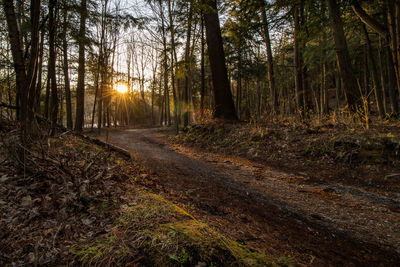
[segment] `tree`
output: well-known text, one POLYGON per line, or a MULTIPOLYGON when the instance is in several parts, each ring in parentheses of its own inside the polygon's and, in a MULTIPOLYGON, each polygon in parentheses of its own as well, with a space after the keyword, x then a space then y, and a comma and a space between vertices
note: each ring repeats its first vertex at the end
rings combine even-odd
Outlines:
POLYGON ((190 116, 192 108, 191 105, 191 101, 190 96, 191 94, 189 86, 190 64, 191 64, 190 59, 190 50, 192 27, 193 8, 192 1, 188 1, 188 13, 187 32, 186 37, 185 58, 185 78, 184 99, 184 125, 185 127, 189 125, 190 121, 190 116))
POLYGON ((31 6, 30 10, 31 20, 31 39, 30 43, 31 47, 30 57, 27 76, 28 81, 28 91, 27 123, 27 130, 32 133, 36 132, 35 121, 35 107, 37 94, 36 89, 37 91, 36 83, 38 71, 39 45, 39 37, 40 29, 39 31, 40 17, 40 0, 31 0, 31 6))
POLYGON ((87 0, 81 0, 80 13, 80 24, 78 41, 79 47, 79 55, 78 62, 79 60, 78 73, 77 95, 76 106, 76 115, 75 130, 81 133, 83 126, 84 122, 85 100, 85 54, 86 32, 87 5, 87 0))
POLYGON ((51 98, 50 113, 51 129, 51 134, 54 135, 55 133, 57 122, 58 110, 59 106, 58 101, 58 94, 56 74, 56 52, 55 48, 56 26, 56 16, 55 11, 57 3, 57 0, 49 0, 49 73, 48 73, 50 81, 51 98))
POLYGON ((355 112, 357 109, 357 107, 362 105, 361 98, 361 94, 357 84, 357 82, 353 72, 351 62, 343 29, 343 23, 340 14, 339 7, 336 0, 328 0, 328 6, 329 14, 331 22, 332 33, 334 41, 337 61, 337 63, 346 100, 348 106, 351 112, 355 112))
POLYGON ((214 0, 205 0, 205 11, 204 15, 209 58, 212 75, 213 87, 215 106, 214 117, 227 120, 237 120, 237 117, 232 97, 227 71, 220 27, 216 1, 214 0))
POLYGON ((375 59, 373 54, 371 42, 366 28, 365 25, 362 25, 362 29, 367 47, 368 58, 371 63, 371 68, 372 78, 374 86, 374 92, 378 110, 379 115, 381 118, 385 117, 385 112, 383 104, 381 84, 380 83, 375 59))
POLYGON ((68 48, 67 32, 68 24, 68 10, 67 1, 63 0, 63 28, 62 35, 63 57, 63 66, 64 78, 65 94, 66 102, 67 124, 67 128, 72 129, 73 129, 72 114, 71 93, 70 86, 69 71, 68 48))
POLYGON ((303 97, 304 99, 303 76, 303 59, 301 46, 300 41, 300 7, 295 5, 293 9, 294 29, 294 52, 295 74, 295 86, 296 102, 298 111, 304 111, 304 104, 303 97))
MULTIPOLYGON (((360 20, 371 28, 381 36, 386 43, 385 48, 385 53, 387 66, 389 89, 389 94, 391 102, 392 111, 396 116, 399 112, 398 101, 397 96, 397 92, 396 88, 400 89, 400 84, 399 80, 396 81, 396 76, 395 63, 397 58, 396 53, 392 53, 390 46, 390 44, 395 52, 397 42, 396 31, 393 12, 394 5, 387 7, 388 15, 388 19, 390 26, 390 30, 375 20, 365 12, 357 1, 353 0, 352 7, 355 13, 360 19, 360 20)), ((393 2, 388 1, 388 5, 393 2)))
POLYGON ((13 0, 3 0, 3 7, 6 18, 11 46, 13 61, 16 77, 16 86, 17 92, 20 97, 20 103, 16 103, 20 110, 19 117, 22 127, 22 138, 24 135, 26 130, 27 116, 27 81, 26 70, 25 66, 24 61, 21 38, 15 13, 14 7, 13 0))
POLYGON ((274 65, 273 60, 271 43, 269 29, 269 24, 267 19, 266 10, 266 4, 264 0, 260 0, 260 6, 261 6, 260 10, 262 19, 263 29, 263 36, 267 53, 268 76, 268 81, 271 94, 271 105, 273 109, 273 112, 277 113, 278 111, 278 104, 277 89, 275 85, 274 65))

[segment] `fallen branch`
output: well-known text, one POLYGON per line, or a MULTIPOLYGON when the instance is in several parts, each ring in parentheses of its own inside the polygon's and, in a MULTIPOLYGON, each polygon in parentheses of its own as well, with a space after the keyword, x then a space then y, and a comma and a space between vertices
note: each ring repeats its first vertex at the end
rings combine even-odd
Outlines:
POLYGON ((106 142, 104 142, 100 140, 83 134, 77 133, 74 134, 76 135, 98 145, 107 149, 121 154, 129 160, 131 159, 131 155, 130 152, 124 149, 106 142))

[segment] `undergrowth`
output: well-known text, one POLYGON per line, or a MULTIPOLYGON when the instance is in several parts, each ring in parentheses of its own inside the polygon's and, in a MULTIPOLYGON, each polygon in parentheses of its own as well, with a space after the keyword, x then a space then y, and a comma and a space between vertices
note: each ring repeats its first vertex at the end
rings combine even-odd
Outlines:
POLYGON ((322 118, 317 116, 311 116, 307 118, 297 116, 255 120, 244 122, 229 123, 215 120, 209 120, 187 127, 171 141, 202 148, 214 152, 242 156, 271 166, 282 168, 286 171, 301 172, 309 172, 318 176, 335 176, 346 182, 355 181, 368 184, 372 180, 379 180, 380 185, 387 186, 393 185, 394 181, 388 181, 385 177, 397 172, 400 165, 400 124, 396 119, 376 120, 370 119, 367 127, 361 117, 334 113, 330 116, 322 118), (362 168, 362 172, 357 171, 362 168))

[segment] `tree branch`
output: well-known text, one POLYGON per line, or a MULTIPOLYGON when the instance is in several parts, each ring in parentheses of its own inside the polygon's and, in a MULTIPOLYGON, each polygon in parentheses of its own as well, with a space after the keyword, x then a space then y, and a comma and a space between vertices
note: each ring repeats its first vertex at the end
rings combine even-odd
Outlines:
POLYGON ((17 106, 13 106, 3 102, 0 102, 0 107, 3 107, 11 109, 18 109, 18 107, 17 106))
POLYGON ((360 19, 362 22, 371 28, 380 35, 386 40, 389 38, 389 32, 387 28, 382 25, 377 21, 365 12, 361 6, 360 5, 358 1, 354 0, 352 2, 352 8, 355 13, 360 19))

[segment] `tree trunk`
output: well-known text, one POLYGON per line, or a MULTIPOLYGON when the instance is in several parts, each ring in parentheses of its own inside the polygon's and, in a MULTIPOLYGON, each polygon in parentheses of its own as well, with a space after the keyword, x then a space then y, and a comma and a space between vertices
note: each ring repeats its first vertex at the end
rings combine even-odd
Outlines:
POLYGON ((71 94, 70 89, 69 71, 68 50, 67 29, 67 22, 68 18, 67 3, 68 2, 64 1, 63 20, 63 31, 62 35, 63 39, 63 68, 64 76, 65 94, 66 102, 67 124, 67 128, 69 129, 73 129, 72 114, 71 94))
POLYGON ((50 86, 51 82, 50 73, 50 64, 48 64, 47 73, 46 85, 45 98, 44 116, 48 119, 49 119, 49 113, 50 95, 50 86))
POLYGON ((267 56, 268 74, 267 79, 268 77, 268 82, 270 91, 271 99, 271 103, 272 109, 275 114, 278 112, 278 105, 277 90, 275 84, 274 68, 273 61, 271 42, 270 39, 269 26, 266 14, 266 9, 265 5, 266 5, 264 0, 260 0, 261 6, 261 11, 263 27, 263 36, 267 52, 267 56))
POLYGON ((35 107, 35 112, 38 112, 40 109, 40 99, 42 88, 43 65, 44 53, 44 42, 45 28, 44 26, 41 32, 40 42, 39 55, 39 60, 38 73, 36 89, 36 95, 35 100, 36 98, 35 107))
POLYGON ((51 135, 54 135, 55 133, 57 123, 58 111, 58 94, 56 74, 56 48, 55 44, 56 30, 56 13, 55 15, 56 10, 57 0, 49 0, 49 72, 50 82, 51 100, 50 111, 51 131, 51 135))
POLYGON ((378 57, 380 69, 380 78, 382 91, 383 105, 385 112, 385 116, 388 111, 387 96, 388 89, 387 86, 387 67, 386 69, 387 64, 385 62, 383 49, 382 44, 383 41, 381 37, 379 37, 379 42, 378 57))
POLYGON ((169 97, 168 78, 168 66, 167 45, 166 34, 165 25, 165 21, 163 9, 162 2, 163 1, 159 0, 159 4, 161 17, 161 28, 162 34, 163 52, 164 56, 163 61, 164 86, 164 107, 165 109, 164 114, 165 118, 165 122, 169 125, 171 124, 170 117, 169 97))
POLYGON ((213 84, 215 105, 214 117, 222 119, 233 120, 237 120, 237 116, 235 111, 235 107, 233 101, 228 78, 222 39, 218 15, 216 0, 205 0, 206 5, 205 18, 206 33, 207 39, 209 59, 211 68, 213 84))
MULTIPOLYGON (((13 104, 12 94, 11 91, 12 91, 11 84, 11 74, 10 76, 11 68, 9 64, 7 66, 7 79, 8 103, 11 107, 13 104)), ((7 58, 10 58, 10 44, 8 41, 6 46, 7 54, 7 58)), ((10 118, 12 121, 13 117, 13 110, 10 110, 10 118)), ((16 106, 18 108, 16 103, 15 107, 16 106)))
POLYGON ((388 79, 388 89, 389 97, 391 102, 392 112, 396 116, 399 112, 398 102, 397 97, 397 92, 396 87, 397 89, 396 76, 394 66, 393 59, 390 47, 390 45, 386 42, 384 45, 385 54, 386 58, 386 63, 388 79))
POLYGON ((335 47, 337 62, 338 67, 346 100, 348 107, 351 112, 356 112, 358 106, 362 106, 361 98, 361 94, 359 89, 357 83, 356 79, 353 73, 350 56, 348 51, 347 44, 344 33, 343 28, 343 23, 339 12, 339 8, 337 4, 336 0, 327 0, 328 4, 329 14, 331 22, 332 31, 335 47))
POLYGON ((376 64, 373 52, 372 51, 371 41, 369 38, 367 30, 365 26, 366 25, 362 25, 361 29, 363 33, 365 41, 367 48, 368 60, 370 64, 371 68, 372 76, 372 81, 374 85, 374 89, 375 99, 377 106, 380 119, 385 117, 385 110, 383 105, 382 96, 382 91, 381 84, 379 80, 378 72, 376 68, 376 64))
POLYGON ((175 29, 174 29, 172 13, 171 6, 171 0, 168 0, 168 8, 169 20, 170 24, 169 26, 171 37, 171 79, 174 105, 174 109, 175 129, 177 135, 179 132, 179 123, 177 113, 177 106, 178 106, 176 93, 175 82, 175 63, 174 56, 176 60, 175 43, 175 29))
POLYGON ((325 115, 329 113, 328 100, 327 84, 326 73, 326 63, 324 63, 322 64, 321 73, 321 85, 320 104, 321 106, 320 111, 321 115, 325 115))
POLYGON ((20 108, 20 114, 19 119, 22 125, 22 138, 24 135, 26 130, 27 108, 27 79, 23 53, 22 43, 14 8, 13 0, 3 0, 3 7, 6 18, 11 46, 13 61, 16 77, 16 85, 17 93, 20 97, 20 101, 19 106, 17 102, 17 104, 20 108))
POLYGON ((400 33, 397 27, 396 26, 396 15, 395 4, 393 0, 388 0, 387 3, 387 8, 388 14, 387 18, 389 31, 390 35, 392 58, 393 56, 394 71, 396 76, 396 80, 397 88, 400 89, 400 81, 399 64, 397 54, 397 48, 398 46, 397 41, 397 37, 400 33))
POLYGON ((237 69, 238 75, 236 83, 236 112, 239 119, 241 119, 242 111, 241 103, 242 99, 242 55, 241 46, 239 46, 238 49, 238 62, 237 69))
MULTIPOLYGON (((396 40, 397 46, 396 48, 393 48, 396 53, 398 65, 398 69, 397 71, 399 75, 398 79, 400 83, 400 0, 395 0, 395 22, 397 30, 397 35, 396 33, 397 42, 396 40)), ((399 91, 400 89, 400 84, 399 85, 399 91)))
POLYGON ((204 34, 204 20, 203 11, 201 11, 201 64, 201 92, 200 107, 201 117, 205 116, 204 115, 204 107, 205 89, 205 59, 204 55, 205 53, 204 34))
POLYGON ((76 105, 76 114, 75 129, 77 132, 81 132, 83 128, 84 124, 85 100, 85 54, 86 32, 87 5, 87 0, 81 0, 80 15, 80 22, 79 37, 78 44, 79 42, 78 69, 77 96, 76 105))
POLYGON ((34 130, 35 124, 34 122, 35 118, 34 114, 35 110, 36 98, 37 95, 36 88, 37 73, 39 53, 39 39, 40 7, 40 0, 31 0, 31 50, 27 76, 28 82, 28 96, 27 119, 27 131, 31 133, 32 132, 38 129, 34 130))
POLYGON ((190 120, 192 109, 190 98, 189 78, 190 72, 190 47, 192 27, 192 13, 193 15, 192 1, 190 0, 188 2, 189 7, 188 16, 188 21, 186 38, 185 57, 185 78, 184 99, 184 127, 188 126, 190 124, 190 120))
POLYGON ((380 35, 385 41, 384 46, 386 61, 387 74, 388 82, 388 91, 391 102, 392 111, 394 115, 397 115, 399 111, 398 102, 398 91, 400 88, 400 82, 396 76, 396 69, 393 55, 392 50, 390 46, 391 44, 394 52, 397 41, 393 40, 398 38, 395 36, 397 35, 395 25, 393 11, 394 8, 392 0, 387 0, 387 9, 388 27, 380 24, 365 12, 356 0, 352 1, 352 7, 357 16, 367 25, 380 35))
POLYGON ((105 57, 104 48, 106 25, 106 19, 108 4, 108 0, 104 0, 102 3, 101 24, 101 31, 99 51, 95 81, 95 97, 93 106, 92 117, 91 128, 94 129, 94 123, 96 111, 96 105, 98 105, 98 120, 97 127, 100 132, 101 126, 101 121, 102 97, 103 87, 104 75, 103 73, 105 68, 104 63, 105 57))
POLYGON ((300 50, 300 42, 299 38, 300 34, 300 24, 299 7, 295 6, 297 7, 294 7, 294 52, 295 74, 295 90, 296 98, 297 110, 301 112, 304 111, 303 92, 303 74, 302 53, 300 50))

